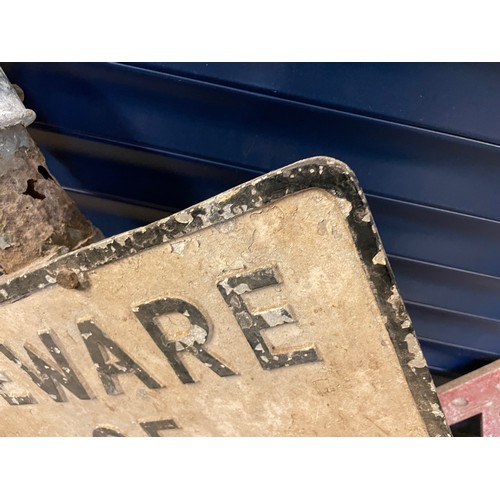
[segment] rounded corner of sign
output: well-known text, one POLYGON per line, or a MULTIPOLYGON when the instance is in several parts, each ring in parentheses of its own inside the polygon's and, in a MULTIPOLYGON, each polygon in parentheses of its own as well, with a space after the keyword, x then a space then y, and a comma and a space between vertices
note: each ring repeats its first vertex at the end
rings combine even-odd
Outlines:
POLYGON ((322 175, 329 172, 338 174, 339 173, 347 175, 358 185, 358 181, 356 175, 349 165, 341 160, 329 156, 319 155, 304 159, 283 167, 282 171, 293 170, 309 170, 309 173, 313 175, 322 175))

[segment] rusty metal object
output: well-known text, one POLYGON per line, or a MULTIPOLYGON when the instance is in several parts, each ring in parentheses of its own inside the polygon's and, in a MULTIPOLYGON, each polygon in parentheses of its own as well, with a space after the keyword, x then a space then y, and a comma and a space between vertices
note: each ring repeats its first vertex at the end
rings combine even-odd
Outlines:
POLYGON ((481 435, 487 437, 500 437, 500 359, 492 363, 443 385, 438 388, 438 395, 444 412, 449 425, 453 425, 477 415, 481 415, 481 435))
POLYGON ((0 272, 8 274, 41 259, 49 259, 71 250, 77 249, 101 238, 100 232, 83 216, 74 202, 49 173, 43 156, 22 124, 0 131, 0 272))
POLYGON ((16 92, 0 69, 0 274, 8 274, 25 267, 79 248, 102 238, 102 234, 81 213, 76 205, 49 172, 43 155, 24 127, 34 119, 34 112, 25 109, 16 92))

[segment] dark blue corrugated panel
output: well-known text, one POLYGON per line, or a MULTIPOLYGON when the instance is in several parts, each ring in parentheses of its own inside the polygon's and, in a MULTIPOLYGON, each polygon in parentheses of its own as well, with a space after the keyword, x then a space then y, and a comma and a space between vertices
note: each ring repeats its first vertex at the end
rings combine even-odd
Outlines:
POLYGON ((50 168, 87 214, 109 235, 140 225, 202 200, 265 172, 309 156, 326 155, 343 160, 354 169, 364 189, 432 372, 452 377, 500 357, 500 257, 500 206, 498 199, 500 180, 500 64, 360 64, 238 63, 30 64, 4 64, 8 77, 23 87, 27 103, 39 116, 31 132, 47 157, 50 168))

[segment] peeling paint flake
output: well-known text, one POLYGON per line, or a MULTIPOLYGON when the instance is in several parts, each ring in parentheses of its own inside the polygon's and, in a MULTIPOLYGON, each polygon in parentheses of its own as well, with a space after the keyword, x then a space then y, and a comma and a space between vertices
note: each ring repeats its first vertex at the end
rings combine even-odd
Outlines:
POLYGON ((185 241, 181 241, 179 242, 175 242, 170 244, 171 248, 173 253, 180 254, 182 254, 185 248, 186 244, 186 242, 185 241))
POLYGON ((262 313, 259 315, 265 320, 269 327, 273 327, 287 323, 293 323, 294 321, 289 312, 284 309, 280 308, 276 308, 262 313))
POLYGON ((411 327, 411 321, 408 319, 406 319, 401 325, 401 326, 403 329, 407 329, 407 328, 411 327))
POLYGON ((413 334, 409 334, 405 337, 405 341, 407 344, 409 353, 414 356, 412 360, 407 364, 412 368, 427 368, 426 362, 421 352, 416 336, 413 334))
POLYGON ((223 219, 229 219, 233 217, 233 213, 231 209, 232 208, 232 204, 226 204, 222 209, 222 214, 221 214, 223 219))
POLYGON ((230 295, 231 291, 232 293, 232 288, 228 283, 228 279, 227 279, 220 281, 219 284, 224 290, 226 294, 226 295, 230 295))
POLYGON ((439 405, 435 403, 431 403, 432 412, 436 417, 443 418, 444 420, 445 416, 439 405))
POLYGON ((195 343, 199 344, 203 344, 206 340, 208 335, 207 331, 201 327, 197 325, 192 325, 188 335, 182 338, 182 342, 178 340, 175 344, 177 351, 183 351, 187 347, 192 347, 195 343))
POLYGON ((373 257, 372 262, 375 265, 386 265, 386 261, 385 256, 383 250, 379 250, 379 252, 373 257))
POLYGON ((178 222, 183 224, 187 224, 191 223, 193 219, 192 215, 189 212, 183 211, 173 215, 174 219, 178 222))
POLYGON ((337 202, 343 215, 347 218, 350 214, 352 210, 352 203, 347 200, 344 198, 337 197, 337 202))
POLYGON ((240 295, 247 292, 250 292, 251 290, 248 286, 247 284, 243 283, 241 284, 240 284, 233 289, 236 294, 240 295))

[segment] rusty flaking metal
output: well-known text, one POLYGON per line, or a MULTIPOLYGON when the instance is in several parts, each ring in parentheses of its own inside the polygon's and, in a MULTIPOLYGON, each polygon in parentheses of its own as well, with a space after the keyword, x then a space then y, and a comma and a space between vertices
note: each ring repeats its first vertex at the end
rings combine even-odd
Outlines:
POLYGON ((9 274, 26 266, 42 260, 48 260, 62 254, 79 248, 102 238, 102 234, 83 216, 74 202, 49 172, 43 155, 22 125, 0 130, 0 273, 9 274))

